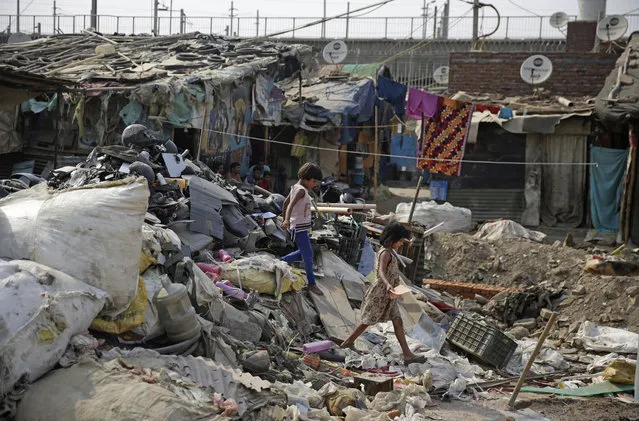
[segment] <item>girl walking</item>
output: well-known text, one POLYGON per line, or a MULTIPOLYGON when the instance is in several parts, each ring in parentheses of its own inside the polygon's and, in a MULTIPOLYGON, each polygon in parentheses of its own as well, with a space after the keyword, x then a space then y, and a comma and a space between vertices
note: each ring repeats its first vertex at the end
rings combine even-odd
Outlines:
POLYGON ((309 234, 311 227, 311 199, 308 190, 312 190, 322 178, 322 171, 315 163, 306 163, 299 169, 298 173, 299 181, 291 187, 290 193, 286 199, 283 206, 284 210, 284 217, 283 228, 289 230, 298 248, 298 250, 283 257, 281 260, 290 263, 302 259, 306 273, 309 291, 319 295, 324 295, 317 285, 313 269, 314 255, 311 244, 309 234))
POLYGON ((415 356, 408 347, 397 301, 400 296, 393 293, 393 289, 400 284, 400 276, 397 258, 395 251, 410 238, 410 234, 406 228, 399 223, 393 222, 385 227, 380 237, 380 242, 383 247, 376 253, 375 264, 376 281, 369 288, 365 294, 361 308, 361 323, 353 332, 348 339, 341 344, 341 348, 351 348, 358 337, 365 331, 368 326, 388 321, 392 321, 395 333, 402 350, 405 363, 424 362, 425 358, 415 356))

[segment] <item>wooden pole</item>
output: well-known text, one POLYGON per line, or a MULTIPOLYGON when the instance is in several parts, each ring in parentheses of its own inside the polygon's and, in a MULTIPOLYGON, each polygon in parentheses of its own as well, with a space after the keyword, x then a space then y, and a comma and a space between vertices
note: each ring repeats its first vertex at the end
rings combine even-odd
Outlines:
POLYGON ((509 407, 513 408, 517 397, 520 390, 523 385, 524 381, 526 380, 526 376, 539 353, 544 342, 547 337, 550 333, 555 322, 557 317, 557 313, 553 313, 550 318, 535 348, 532 353, 528 362, 524 370, 520 376, 516 386, 510 399, 508 403, 509 407))
POLYGON ((379 162, 379 141, 378 118, 378 107, 379 106, 375 105, 375 111, 374 115, 375 121, 375 140, 374 171, 374 199, 376 202, 377 196, 378 184, 379 162))
POLYGON ((414 198, 412 204, 410 213, 408 221, 409 224, 412 223, 414 212, 419 194, 420 192, 421 186, 423 179, 423 175, 420 175, 417 186, 415 192, 414 198))

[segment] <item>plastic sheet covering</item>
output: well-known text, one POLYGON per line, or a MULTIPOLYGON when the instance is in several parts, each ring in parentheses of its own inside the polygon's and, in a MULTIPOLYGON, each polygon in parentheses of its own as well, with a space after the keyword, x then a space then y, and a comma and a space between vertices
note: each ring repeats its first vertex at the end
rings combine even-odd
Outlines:
POLYGON ((622 195, 622 181, 625 173, 628 150, 612 149, 592 146, 591 151, 591 161, 599 165, 591 167, 590 184, 590 196, 592 221, 595 228, 600 231, 617 232, 619 227, 619 212, 622 195))

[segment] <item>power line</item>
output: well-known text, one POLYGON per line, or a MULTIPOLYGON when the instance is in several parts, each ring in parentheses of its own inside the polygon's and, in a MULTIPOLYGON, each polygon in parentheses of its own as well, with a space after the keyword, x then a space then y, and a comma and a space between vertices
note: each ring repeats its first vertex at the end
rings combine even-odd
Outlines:
POLYGON ((523 7, 516 3, 512 0, 508 0, 509 2, 510 3, 518 8, 536 16, 540 17, 542 16, 530 10, 523 7))

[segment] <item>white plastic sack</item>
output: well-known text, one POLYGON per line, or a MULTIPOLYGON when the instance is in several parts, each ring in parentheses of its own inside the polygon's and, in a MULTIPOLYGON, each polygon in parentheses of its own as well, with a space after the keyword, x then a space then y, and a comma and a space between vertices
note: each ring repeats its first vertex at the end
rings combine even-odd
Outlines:
POLYGON ((27 261, 1 261, 0 266, 0 365, 0 397, 6 396, 21 378, 28 382, 34 381, 52 369, 63 355, 71 337, 86 330, 105 304, 106 293, 63 273, 36 263, 27 261))
POLYGON ((629 353, 636 354, 639 342, 639 334, 625 330, 615 328, 598 326, 591 322, 585 320, 581 326, 575 337, 575 341, 580 341, 586 350, 602 352, 629 353))
POLYGON ((139 272, 140 251, 142 246, 142 226, 148 203, 149 193, 146 180, 130 178, 122 181, 100 183, 86 187, 55 192, 49 191, 44 183, 27 190, 21 191, 0 200, 0 256, 12 259, 27 259, 61 271, 110 294, 103 314, 114 316, 126 310, 136 295, 139 272))
POLYGON ((529 239, 534 241, 541 242, 546 238, 546 234, 537 231, 529 230, 517 223, 511 220, 499 220, 494 222, 490 222, 483 225, 481 227, 475 235, 475 238, 491 241, 496 241, 510 239, 529 239))
MULTIPOLYGON (((434 201, 425 201, 416 204, 415 210, 413 216, 413 221, 418 222, 428 227, 432 227, 444 221, 444 225, 439 228, 438 232, 470 232, 472 214, 470 210, 465 208, 456 207, 447 202, 443 204, 438 204, 434 201)), ((396 208, 395 219, 403 223, 408 222, 412 203, 399 203, 396 208)))

